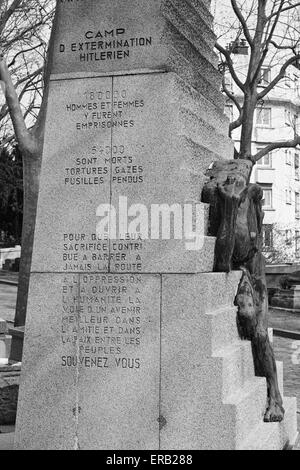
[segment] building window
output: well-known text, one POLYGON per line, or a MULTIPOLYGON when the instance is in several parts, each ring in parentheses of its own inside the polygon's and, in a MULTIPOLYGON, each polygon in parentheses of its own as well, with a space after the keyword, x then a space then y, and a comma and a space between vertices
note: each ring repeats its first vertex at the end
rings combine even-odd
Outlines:
POLYGON ((291 126, 292 125, 291 112, 290 110, 286 109, 285 110, 285 123, 287 126, 291 126))
POLYGON ((291 189, 287 189, 285 190, 286 200, 286 204, 287 204, 291 205, 292 203, 292 191, 291 189))
POLYGON ((264 224, 262 228, 263 244, 263 248, 265 249, 269 249, 273 248, 273 228, 271 224, 264 224))
POLYGON ((294 114, 293 119, 293 127, 296 131, 298 128, 298 122, 299 118, 298 114, 294 114))
POLYGON ((285 77, 285 86, 289 88, 291 87, 292 83, 292 79, 290 74, 287 70, 285 77))
POLYGON ((300 173, 299 170, 299 154, 297 153, 295 153, 294 168, 295 166, 295 179, 298 180, 299 180, 300 173))
POLYGON ((300 217, 300 194, 296 192, 295 195, 295 216, 298 220, 300 217))
MULTIPOLYGON (((260 159, 257 163, 260 166, 267 167, 271 168, 272 166, 272 153, 270 152, 268 153, 260 159)), ((261 151, 264 147, 257 147, 257 152, 261 151)))
POLYGON ((258 126, 271 127, 271 108, 261 107, 262 108, 258 108, 256 112, 256 123, 258 126))
POLYGON ((225 113, 228 118, 229 118, 230 122, 233 122, 233 105, 225 105, 225 113))
POLYGON ((261 69, 261 73, 260 78, 258 84, 258 85, 262 87, 266 87, 270 84, 271 80, 271 70, 268 68, 264 67, 261 69))
POLYGON ((292 165, 292 151, 287 149, 285 151, 285 158, 286 164, 291 165, 292 165))
POLYGON ((288 229, 286 229, 285 232, 285 240, 286 244, 291 245, 292 243, 293 233, 292 235, 292 230, 288 229))
POLYGON ((297 258, 299 258, 300 256, 300 231, 295 231, 295 253, 297 258))
POLYGON ((264 210, 265 209, 272 209, 272 189, 271 185, 269 186, 263 186, 261 185, 263 192, 263 201, 262 201, 264 210))

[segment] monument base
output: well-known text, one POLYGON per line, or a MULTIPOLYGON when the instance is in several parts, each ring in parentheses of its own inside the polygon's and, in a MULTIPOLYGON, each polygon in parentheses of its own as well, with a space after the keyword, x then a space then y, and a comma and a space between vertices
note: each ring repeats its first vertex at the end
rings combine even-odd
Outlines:
MULTIPOLYGON (((136 277, 144 318, 148 325, 137 354, 133 339, 127 339, 127 358, 118 355, 115 349, 104 349, 100 362, 87 354, 87 334, 81 334, 75 346, 64 335, 62 344, 61 310, 53 292, 66 290, 64 286, 77 276, 54 274, 33 274, 30 291, 29 316, 27 320, 21 391, 22 400, 19 404, 15 444, 17 449, 105 449, 163 450, 246 449, 281 449, 295 442, 297 432, 296 417, 296 398, 284 398, 286 413, 283 423, 263 423, 267 395, 266 380, 255 376, 250 342, 239 339, 236 324, 236 308, 232 306, 241 272, 227 273, 143 275, 136 277)), ((282 390, 282 366, 278 364, 279 381, 282 390)), ((124 276, 114 274, 115 283, 124 276)), ((133 286, 127 294, 133 299, 133 286)))

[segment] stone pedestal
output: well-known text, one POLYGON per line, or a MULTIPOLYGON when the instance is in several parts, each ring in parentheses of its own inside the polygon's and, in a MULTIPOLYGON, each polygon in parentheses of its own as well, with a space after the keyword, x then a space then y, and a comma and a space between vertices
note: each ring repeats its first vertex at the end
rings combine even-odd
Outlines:
POLYGON ((281 308, 286 309, 293 310, 299 314, 300 312, 300 285, 295 285, 288 289, 280 289, 272 298, 272 306, 281 308))
POLYGON ((266 397, 265 379, 255 378, 250 343, 239 340, 236 325, 236 310, 233 303, 241 273, 213 273, 214 239, 206 235, 208 207, 199 203, 206 168, 217 159, 233 157, 233 145, 228 136, 228 121, 223 113, 224 99, 219 91, 221 80, 213 50, 214 38, 208 1, 190 0, 88 0, 74 2, 58 1, 52 71, 28 307, 15 445, 19 449, 231 449, 254 447, 281 448, 295 437, 295 399, 286 400, 287 416, 283 424, 265 425, 262 421, 266 397), (160 228, 170 237, 153 236, 157 227, 148 218, 154 205, 160 205, 161 214, 172 213, 170 227, 160 228), (117 213, 118 225, 115 239, 98 237, 107 204, 107 220, 112 234, 117 213), (180 219, 191 207, 196 208, 197 220, 180 219), (195 228, 198 238, 196 247, 191 236, 195 228), (130 225, 125 227, 124 216, 128 212, 130 225))

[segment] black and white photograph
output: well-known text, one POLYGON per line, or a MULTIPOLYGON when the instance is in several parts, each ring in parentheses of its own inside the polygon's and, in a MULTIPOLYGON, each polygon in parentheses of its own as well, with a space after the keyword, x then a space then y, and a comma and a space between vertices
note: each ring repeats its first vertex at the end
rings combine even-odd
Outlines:
POLYGON ((137 468, 161 465, 194 467, 201 451, 300 451, 300 0, 0 0, 0 459, 8 451, 98 451, 101 465, 137 468))

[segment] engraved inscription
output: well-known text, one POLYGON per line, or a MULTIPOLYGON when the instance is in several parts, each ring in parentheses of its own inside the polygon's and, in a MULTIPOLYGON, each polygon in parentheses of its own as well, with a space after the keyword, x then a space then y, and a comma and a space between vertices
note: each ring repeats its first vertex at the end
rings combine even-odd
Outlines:
POLYGON ((119 27, 114 29, 92 29, 86 30, 77 42, 67 43, 61 43, 59 46, 59 53, 62 54, 66 53, 76 54, 76 59, 80 62, 94 62, 103 61, 122 60, 130 58, 133 50, 140 48, 150 48, 153 44, 153 40, 152 36, 131 36, 129 32, 123 27, 119 27))
POLYGON ((103 129, 124 128, 133 128, 135 125, 135 120, 134 111, 144 107, 146 102, 142 99, 137 99, 133 96, 130 96, 126 90, 99 90, 85 91, 80 99, 76 102, 66 104, 66 110, 68 113, 75 114, 78 119, 75 125, 77 131, 82 131, 92 129, 99 130, 103 129))
POLYGON ((75 351, 73 355, 67 354, 61 356, 61 367, 78 367, 107 369, 114 368, 137 370, 143 366, 139 353, 142 342, 142 335, 147 322, 141 298, 144 288, 142 278, 137 275, 86 274, 81 276, 79 281, 77 276, 69 276, 65 278, 62 288, 62 315, 61 338, 62 344, 68 346, 73 345, 75 351))

